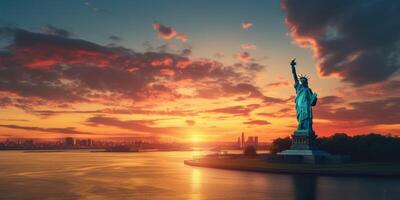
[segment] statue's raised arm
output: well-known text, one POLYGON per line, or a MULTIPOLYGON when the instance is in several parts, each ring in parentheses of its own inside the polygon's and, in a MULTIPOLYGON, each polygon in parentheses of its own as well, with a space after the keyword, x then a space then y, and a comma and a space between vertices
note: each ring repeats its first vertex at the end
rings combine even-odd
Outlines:
POLYGON ((296 63, 294 58, 289 65, 291 65, 294 82, 294 86, 296 91, 296 99, 295 97, 296 109, 297 117, 299 125, 298 130, 306 131, 311 133, 313 132, 312 125, 312 106, 316 106, 317 97, 316 93, 313 93, 311 89, 308 85, 308 76, 304 75, 302 75, 298 77, 296 71, 295 67, 296 63))
POLYGON ((296 64, 295 59, 293 59, 290 64, 291 66, 293 76, 294 80, 294 84, 295 88, 299 85, 299 82, 295 67, 296 64))

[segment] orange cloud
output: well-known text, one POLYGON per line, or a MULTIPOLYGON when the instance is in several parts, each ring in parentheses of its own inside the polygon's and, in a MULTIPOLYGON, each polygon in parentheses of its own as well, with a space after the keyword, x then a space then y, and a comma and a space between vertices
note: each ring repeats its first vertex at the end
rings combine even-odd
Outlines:
POLYGON ((196 124, 197 123, 193 120, 186 120, 185 123, 186 121, 187 125, 192 126, 196 124))
POLYGON ((170 76, 175 75, 175 71, 174 71, 170 69, 161 69, 160 72, 161 75, 166 75, 170 76))
POLYGON ((222 52, 218 52, 214 54, 214 57, 219 58, 220 58, 224 57, 224 53, 222 52))
POLYGON ((256 45, 252 44, 242 44, 241 47, 241 49, 246 50, 250 49, 251 50, 255 50, 256 49, 256 45))
POLYGON ((246 30, 251 28, 253 25, 251 22, 247 21, 243 21, 242 24, 242 28, 246 30))
POLYGON ((28 126, 10 125, 0 125, 0 127, 8 128, 13 129, 19 129, 31 131, 44 132, 56 133, 69 134, 92 134, 92 133, 77 131, 75 127, 59 128, 48 128, 34 127, 28 126))
POLYGON ((271 123, 265 120, 250 120, 242 123, 245 124, 252 126, 255 125, 267 125, 271 124, 271 123))
MULTIPOLYGON (((45 101, 56 103, 93 102, 108 104, 118 99, 138 101, 144 101, 178 98, 183 97, 176 91, 179 86, 175 84, 183 80, 191 80, 196 83, 193 87, 201 90, 203 85, 211 85, 226 91, 221 93, 224 97, 237 95, 229 85, 235 85, 235 80, 243 80, 242 76, 252 76, 251 71, 261 68, 254 63, 243 65, 242 69, 237 71, 233 66, 225 66, 221 63, 208 59, 193 60, 181 55, 166 53, 148 52, 140 53, 121 47, 111 47, 103 46, 87 41, 46 34, 35 33, 20 29, 9 29, 15 40, 6 48, 8 52, 0 55, 0 65, 3 70, 0 76, 1 80, 8 80, 0 83, 0 92, 9 92, 18 96, 9 100, 13 102, 21 96, 26 100, 24 107, 45 101)), ((251 96, 262 96, 258 90, 250 83, 242 83, 235 86, 238 91, 251 96)))
POLYGON ((181 41, 182 42, 186 42, 188 41, 188 37, 186 33, 181 32, 177 32, 175 28, 163 25, 157 22, 154 22, 153 25, 153 29, 158 32, 159 37, 163 38, 164 39, 169 40, 173 38, 177 38, 176 39, 181 41))
POLYGON ((153 60, 151 63, 152 66, 164 66, 168 67, 172 66, 173 62, 174 62, 173 59, 169 57, 164 57, 166 58, 162 58, 157 60, 153 60))
POLYGON ((206 112, 217 113, 233 115, 245 116, 249 115, 252 111, 260 107, 262 105, 256 104, 249 104, 251 105, 241 106, 233 106, 220 108, 209 110, 206 112))
POLYGON ((173 38, 175 37, 177 33, 175 29, 176 28, 165 26, 157 22, 154 22, 153 25, 153 29, 157 31, 158 35, 163 38, 168 40, 173 38))
POLYGON ((290 85, 290 83, 286 80, 278 80, 280 81, 271 82, 266 85, 266 87, 272 88, 285 87, 290 85))
POLYGON ((188 41, 188 37, 187 34, 181 32, 176 34, 176 39, 177 39, 183 42, 187 42, 188 41))
POLYGON ((237 58, 239 61, 244 62, 249 62, 255 60, 251 57, 250 53, 246 52, 242 52, 237 54, 236 53, 235 58, 237 58))
POLYGON ((87 118, 86 123, 91 126, 97 126, 102 125, 111 126, 123 129, 131 130, 132 131, 144 133, 148 133, 160 135, 169 134, 177 134, 180 128, 176 127, 156 127, 156 120, 121 120, 117 118, 113 117, 97 116, 87 118))

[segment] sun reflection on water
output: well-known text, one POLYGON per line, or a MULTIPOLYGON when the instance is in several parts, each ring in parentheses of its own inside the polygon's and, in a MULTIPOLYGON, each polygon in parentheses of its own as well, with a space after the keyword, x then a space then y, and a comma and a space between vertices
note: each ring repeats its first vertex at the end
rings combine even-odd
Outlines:
POLYGON ((192 190, 191 195, 192 193, 191 198, 193 200, 197 200, 201 199, 201 193, 202 177, 202 173, 200 169, 192 169, 191 176, 192 176, 191 181, 192 190))

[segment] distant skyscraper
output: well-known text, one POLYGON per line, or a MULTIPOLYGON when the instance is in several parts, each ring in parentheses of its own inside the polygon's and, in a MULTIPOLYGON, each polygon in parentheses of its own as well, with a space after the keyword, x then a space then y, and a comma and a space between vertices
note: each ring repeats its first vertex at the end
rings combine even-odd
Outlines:
POLYGON ((89 147, 93 146, 93 140, 91 139, 87 139, 87 146, 89 147))
POLYGON ((258 146, 258 136, 248 136, 247 140, 244 139, 244 135, 242 132, 242 136, 241 139, 242 137, 241 145, 242 143, 241 147, 244 149, 245 147, 252 146, 256 148, 257 150, 258 146))
POLYGON ((253 137, 251 136, 249 136, 246 143, 248 145, 253 145, 253 137))
POLYGON ((245 146, 244 132, 242 132, 241 139, 241 148, 244 148, 245 146))
POLYGON ((72 137, 69 137, 65 138, 65 145, 69 147, 71 147, 75 145, 75 139, 72 137))
POLYGON ((31 139, 27 139, 29 140, 25 140, 23 143, 23 146, 29 148, 29 147, 33 147, 34 145, 34 141, 31 139))
POLYGON ((255 136, 254 139, 255 146, 257 149, 258 145, 258 136, 255 136))

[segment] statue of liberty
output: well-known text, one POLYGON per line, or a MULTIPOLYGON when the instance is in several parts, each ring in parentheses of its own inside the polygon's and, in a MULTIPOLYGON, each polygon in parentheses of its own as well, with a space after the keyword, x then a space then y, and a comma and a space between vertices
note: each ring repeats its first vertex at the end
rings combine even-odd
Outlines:
MULTIPOLYGON (((296 91, 296 98, 295 98, 298 127, 294 132, 292 136, 292 143, 290 149, 277 153, 280 155, 289 156, 288 159, 293 155, 298 156, 302 156, 302 162, 307 163, 312 163, 323 162, 324 160, 329 158, 330 154, 324 151, 318 149, 315 143, 315 140, 317 136, 314 131, 312 126, 313 122, 312 123, 313 116, 312 111, 312 107, 316 105, 317 101, 317 94, 312 92, 308 85, 308 77, 304 75, 297 76, 295 65, 296 66, 295 58, 290 63, 294 80, 294 87, 296 91)), ((299 159, 296 157, 292 159, 299 159)))
POLYGON ((295 98, 297 118, 298 124, 298 128, 295 133, 315 134, 312 127, 312 117, 313 119, 312 110, 312 106, 315 106, 317 101, 317 94, 312 92, 308 85, 308 77, 304 75, 297 76, 295 65, 296 65, 295 58, 290 63, 294 80, 294 87, 296 91, 296 98, 295 98), (300 84, 299 82, 300 79, 300 84))

